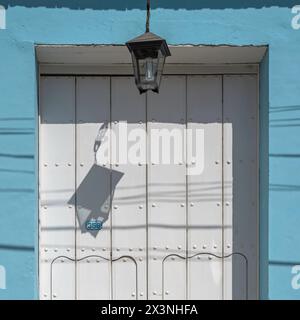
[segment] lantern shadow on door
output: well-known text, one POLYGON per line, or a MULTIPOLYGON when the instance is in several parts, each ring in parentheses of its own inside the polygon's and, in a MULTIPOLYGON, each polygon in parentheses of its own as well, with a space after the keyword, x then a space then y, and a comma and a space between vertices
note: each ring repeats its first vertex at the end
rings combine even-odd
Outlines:
POLYGON ((107 220, 109 216, 111 200, 113 197, 116 186, 124 174, 118 171, 109 169, 95 164, 93 164, 88 173, 82 181, 68 203, 76 207, 76 211, 77 219, 81 232, 84 233, 88 232, 95 237, 102 228, 107 220), (108 182, 110 182, 110 188, 106 187, 108 182))

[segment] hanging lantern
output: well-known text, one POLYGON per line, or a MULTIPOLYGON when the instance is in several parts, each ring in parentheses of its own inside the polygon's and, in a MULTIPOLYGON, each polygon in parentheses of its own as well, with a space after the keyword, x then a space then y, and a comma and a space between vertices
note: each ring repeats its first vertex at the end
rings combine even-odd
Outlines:
POLYGON ((151 90, 158 93, 165 60, 166 57, 171 55, 167 44, 165 40, 149 31, 150 7, 150 0, 147 0, 147 13, 146 32, 143 34, 127 42, 126 45, 131 53, 134 71, 136 85, 141 93, 151 90))

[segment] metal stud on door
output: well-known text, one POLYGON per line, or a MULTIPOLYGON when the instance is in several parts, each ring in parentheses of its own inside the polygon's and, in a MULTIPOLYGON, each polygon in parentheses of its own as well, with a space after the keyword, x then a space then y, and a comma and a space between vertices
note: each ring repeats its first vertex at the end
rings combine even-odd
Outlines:
POLYGON ((40 250, 39 260, 40 268, 40 299, 75 299, 75 225, 75 207, 67 203, 75 190, 75 77, 42 77, 41 82, 40 127, 40 184, 39 188, 40 204, 39 216, 40 228, 39 242, 40 250))
POLYGON ((184 131, 186 124, 186 82, 184 76, 166 76, 162 82, 160 94, 149 93, 147 102, 148 134, 148 215, 148 235, 149 255, 148 266, 149 292, 149 299, 186 299, 186 262, 173 256, 167 259, 164 258, 175 253, 185 255, 186 237, 186 168, 184 156, 184 131), (158 153, 160 159, 155 158, 155 149, 159 143, 166 143, 165 147, 161 146, 162 154, 158 153), (182 143, 176 150, 172 137, 173 133, 182 143), (155 138, 154 132, 158 133, 159 140, 155 138), (164 164, 162 161, 162 156, 166 156, 164 164), (170 142, 170 153, 168 148, 170 142), (164 292, 162 292, 164 283, 164 292))
POLYGON ((112 264, 113 272, 113 299, 143 299, 147 298, 146 291, 147 280, 146 267, 147 260, 146 237, 147 222, 146 207, 146 174, 145 155, 140 154, 140 159, 134 157, 131 152, 133 145, 137 143, 135 134, 141 132, 145 132, 146 105, 145 100, 145 96, 139 94, 136 90, 133 77, 112 77, 111 89, 112 99, 111 103, 112 125, 112 133, 118 138, 112 144, 112 167, 123 173, 122 179, 116 188, 114 195, 112 206, 112 258, 117 260, 112 264))
POLYGON ((257 289, 258 277, 258 249, 257 245, 258 235, 257 190, 257 121, 257 75, 225 75, 224 80, 224 149, 224 181, 225 189, 223 206, 224 214, 224 248, 224 254, 240 253, 224 260, 224 291, 225 299, 257 299, 258 295, 257 289))
POLYGON ((106 163, 98 163, 97 158, 98 149, 94 146, 99 143, 99 148, 102 148, 101 141, 97 140, 99 130, 103 129, 104 134, 110 120, 110 77, 77 77, 76 86, 76 156, 77 160, 76 173, 76 192, 70 200, 70 203, 76 203, 77 227, 76 231, 77 269, 77 290, 76 294, 78 299, 111 299, 111 292, 110 233, 110 209, 111 183, 110 160, 108 157, 106 163))
POLYGON ((223 227, 222 214, 222 103, 222 76, 187 76, 187 115, 188 119, 187 126, 192 138, 187 144, 188 160, 188 166, 190 173, 187 178, 188 210, 188 255, 193 257, 188 260, 188 299, 222 299, 222 258, 218 258, 210 253, 222 257, 222 231, 223 227))
POLYGON ((46 299, 244 299, 257 297, 258 224, 257 211, 257 77, 249 75, 195 75, 191 76, 165 76, 160 94, 139 95, 135 89, 133 77, 41 77, 40 169, 40 297, 46 299), (144 132, 139 159, 135 150, 140 132, 144 132), (173 141, 179 138, 182 144, 179 148, 173 141), (158 152, 154 148, 163 145, 158 152))

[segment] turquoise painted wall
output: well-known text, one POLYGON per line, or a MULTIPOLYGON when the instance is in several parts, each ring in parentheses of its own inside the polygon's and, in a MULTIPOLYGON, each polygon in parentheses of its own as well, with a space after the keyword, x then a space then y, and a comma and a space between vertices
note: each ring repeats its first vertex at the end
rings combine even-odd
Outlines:
MULTIPOLYGON (((211 44, 252 45, 269 44, 269 52, 261 65, 261 181, 261 298, 300 299, 300 291, 291 287, 291 266, 300 263, 300 252, 298 246, 300 242, 300 90, 300 30, 293 30, 291 26, 291 9, 298 1, 257 1, 206 1, 152 0, 152 31, 166 38, 170 44, 211 44)), ((121 44, 144 31, 145 13, 143 0, 78 1, 0 0, 0 4, 6 7, 7 28, 0 32, 0 264, 5 266, 7 274, 7 290, 0 289, 0 298, 30 299, 37 298, 37 143, 36 119, 37 111, 36 68, 34 44, 121 44)))

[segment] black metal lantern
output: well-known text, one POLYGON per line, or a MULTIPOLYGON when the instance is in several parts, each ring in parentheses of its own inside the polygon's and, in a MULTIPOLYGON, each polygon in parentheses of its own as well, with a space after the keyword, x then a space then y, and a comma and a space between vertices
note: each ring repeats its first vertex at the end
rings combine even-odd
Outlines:
POLYGON ((165 40, 149 31, 150 5, 150 0, 147 0, 147 13, 146 32, 143 34, 127 42, 126 45, 131 53, 134 71, 136 85, 141 93, 151 90, 158 93, 165 60, 166 57, 171 55, 167 44, 165 40))

